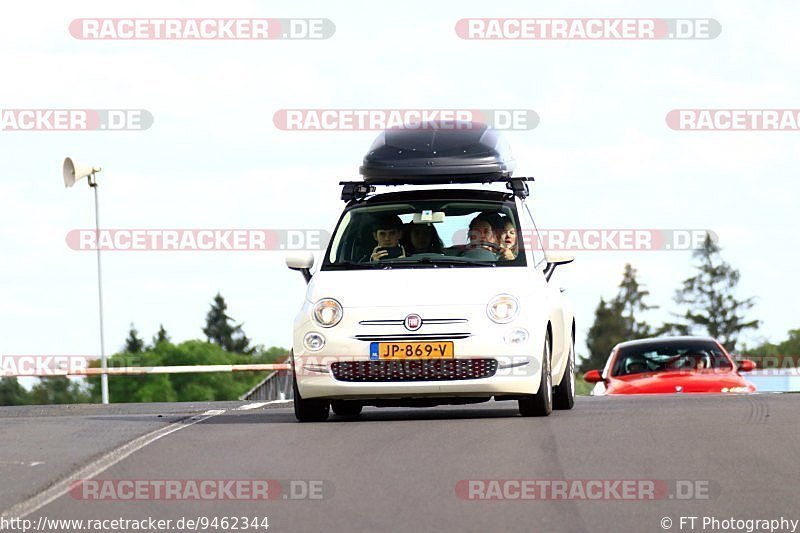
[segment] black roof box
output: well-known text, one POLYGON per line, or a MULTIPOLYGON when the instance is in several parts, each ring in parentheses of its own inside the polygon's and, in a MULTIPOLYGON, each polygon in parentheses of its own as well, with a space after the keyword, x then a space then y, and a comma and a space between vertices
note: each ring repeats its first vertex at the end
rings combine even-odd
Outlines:
POLYGON ((363 161, 360 171, 366 183, 380 185, 450 183, 470 183, 509 180, 514 168, 514 160, 508 143, 500 133, 478 122, 454 122, 448 129, 424 123, 386 130, 377 137, 363 161))

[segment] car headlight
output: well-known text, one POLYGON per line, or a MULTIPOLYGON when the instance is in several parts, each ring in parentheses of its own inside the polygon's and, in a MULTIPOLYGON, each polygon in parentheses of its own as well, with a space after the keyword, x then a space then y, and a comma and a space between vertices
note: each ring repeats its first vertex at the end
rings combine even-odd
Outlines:
POLYGON ((487 307, 487 314, 490 319, 497 323, 508 323, 515 319, 519 311, 519 304, 517 298, 508 294, 500 294, 491 299, 487 307))
POLYGON ((313 308, 313 316, 315 321, 322 327, 332 327, 339 323, 342 317, 343 311, 341 304, 336 300, 329 298, 325 298, 318 301, 313 308))
POLYGON ((729 388, 725 387, 721 389, 721 392, 726 393, 746 393, 751 392, 749 388, 747 387, 739 386, 735 386, 737 387, 731 387, 729 388))

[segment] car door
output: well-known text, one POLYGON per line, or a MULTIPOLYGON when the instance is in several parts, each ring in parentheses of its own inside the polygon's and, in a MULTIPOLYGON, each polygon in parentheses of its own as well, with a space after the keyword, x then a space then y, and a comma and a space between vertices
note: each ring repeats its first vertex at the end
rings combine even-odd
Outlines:
POLYGON ((552 276, 548 281, 547 270, 546 251, 541 234, 538 229, 531 211, 524 200, 519 200, 518 210, 520 214, 525 248, 534 267, 535 275, 543 277, 547 293, 547 300, 551 303, 550 318, 553 330, 553 368, 554 376, 560 375, 565 364, 569 352, 571 340, 572 308, 564 289, 557 284, 558 276, 552 276))

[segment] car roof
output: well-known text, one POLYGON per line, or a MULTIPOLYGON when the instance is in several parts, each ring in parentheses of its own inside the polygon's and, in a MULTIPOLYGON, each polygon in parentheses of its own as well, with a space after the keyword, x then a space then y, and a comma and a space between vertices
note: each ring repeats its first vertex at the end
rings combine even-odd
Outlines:
POLYGON ((385 203, 432 200, 467 200, 499 203, 513 201, 513 193, 482 189, 435 189, 425 188, 418 189, 388 192, 370 196, 363 200, 352 202, 349 206, 366 205, 372 205, 385 203))
POLYGON ((678 343, 694 341, 703 341, 716 343, 715 339, 709 336, 662 336, 660 337, 654 337, 631 340, 618 343, 614 348, 623 348, 632 346, 643 345, 654 343, 678 343))

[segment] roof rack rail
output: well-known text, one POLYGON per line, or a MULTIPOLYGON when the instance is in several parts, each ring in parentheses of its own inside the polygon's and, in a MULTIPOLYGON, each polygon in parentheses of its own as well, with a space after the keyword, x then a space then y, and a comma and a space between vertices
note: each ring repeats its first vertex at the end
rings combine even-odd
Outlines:
POLYGON ((362 181, 340 181, 339 184, 343 186, 341 195, 341 199, 346 202, 350 202, 352 200, 362 200, 371 192, 375 192, 376 189, 374 185, 367 184, 362 181))
POLYGON ((338 184, 343 186, 341 195, 341 199, 346 202, 354 200, 363 200, 369 194, 376 191, 376 185, 393 186, 408 184, 420 184, 431 185, 446 184, 469 183, 488 183, 505 182, 507 187, 514 195, 524 199, 529 196, 529 188, 527 182, 534 181, 534 177, 496 177, 492 179, 478 179, 460 180, 436 179, 431 180, 429 176, 425 176, 413 181, 406 181, 400 182, 395 180, 384 183, 380 183, 361 181, 340 181, 338 184))

